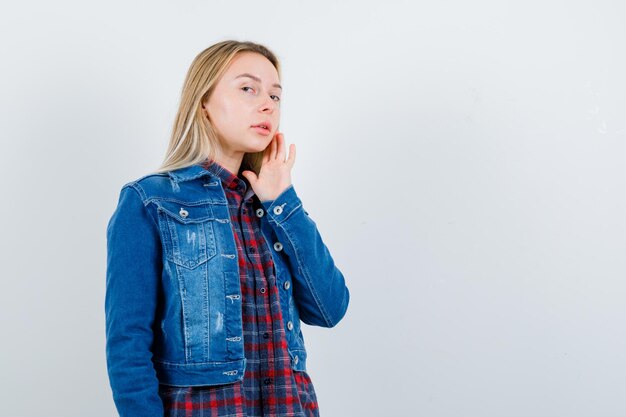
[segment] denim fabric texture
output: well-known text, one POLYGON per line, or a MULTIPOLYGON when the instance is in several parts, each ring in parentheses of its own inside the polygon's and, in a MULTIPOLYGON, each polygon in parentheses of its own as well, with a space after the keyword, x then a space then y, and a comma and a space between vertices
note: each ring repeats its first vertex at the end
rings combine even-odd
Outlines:
MULTIPOLYGON (((159 384, 182 387, 226 384, 242 381, 246 367, 243 340, 241 293, 238 254, 224 189, 219 178, 199 164, 164 173, 150 174, 123 185, 117 207, 107 225, 107 264, 105 304, 107 369, 115 403, 121 417, 162 416, 164 411, 159 392, 159 384)), ((276 284, 279 288, 292 287, 280 301, 292 370, 306 371, 306 351, 299 323, 327 327, 334 327, 345 315, 350 297, 342 274, 336 266, 314 222, 304 209, 294 187, 290 185, 274 200, 262 202, 257 210, 264 239, 281 250, 271 252, 276 274, 276 284)))

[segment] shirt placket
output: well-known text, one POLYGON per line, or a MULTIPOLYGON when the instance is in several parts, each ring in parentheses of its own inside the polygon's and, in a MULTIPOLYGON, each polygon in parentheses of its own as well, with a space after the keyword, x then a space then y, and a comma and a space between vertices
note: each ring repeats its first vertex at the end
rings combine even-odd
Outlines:
POLYGON ((244 305, 243 316, 243 323, 245 354, 249 360, 246 369, 246 374, 243 381, 246 400, 243 405, 247 410, 247 415, 277 415, 281 413, 291 413, 295 411, 292 399, 300 394, 291 373, 287 344, 282 327, 282 316, 279 300, 279 290, 277 286, 273 262, 268 244, 261 233, 259 225, 262 207, 255 211, 252 202, 254 193, 243 180, 216 167, 213 171, 222 179, 225 189, 239 255, 240 279, 244 305))
POLYGON ((258 346, 259 366, 259 388, 262 397, 263 411, 265 415, 272 415, 276 412, 275 408, 276 404, 272 399, 276 398, 275 388, 276 384, 276 366, 274 334, 275 334, 273 326, 276 321, 276 312, 272 311, 271 287, 266 277, 269 276, 264 269, 264 265, 269 265, 264 253, 258 249, 264 247, 260 236, 256 236, 254 232, 255 218, 250 214, 252 209, 251 200, 246 200, 240 207, 242 234, 248 240, 241 246, 247 249, 246 263, 247 263, 246 285, 250 287, 254 296, 254 303, 256 311, 256 330, 252 332, 255 340, 251 343, 258 346))

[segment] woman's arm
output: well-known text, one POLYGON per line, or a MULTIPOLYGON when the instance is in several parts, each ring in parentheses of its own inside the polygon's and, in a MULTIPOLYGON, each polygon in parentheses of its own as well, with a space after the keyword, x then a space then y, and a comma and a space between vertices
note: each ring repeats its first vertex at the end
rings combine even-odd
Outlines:
POLYGON ((147 211, 140 194, 141 189, 135 184, 127 184, 121 190, 118 205, 107 226, 107 261, 105 307, 106 327, 106 354, 108 373, 115 403, 120 417, 155 417, 164 415, 163 403, 158 394, 158 381, 152 361, 151 345, 153 340, 152 326, 154 319, 157 300, 157 290, 161 275, 161 247, 157 224, 147 211))
POLYGON ((294 282, 294 298, 299 310, 301 320, 307 324, 325 327, 333 327, 342 319, 347 310, 350 295, 343 276, 341 272, 336 266, 327 247, 324 243, 315 223, 308 215, 303 208, 302 203, 291 183, 276 199, 263 201, 264 206, 270 223, 273 227, 286 253, 290 258, 295 260, 294 282))

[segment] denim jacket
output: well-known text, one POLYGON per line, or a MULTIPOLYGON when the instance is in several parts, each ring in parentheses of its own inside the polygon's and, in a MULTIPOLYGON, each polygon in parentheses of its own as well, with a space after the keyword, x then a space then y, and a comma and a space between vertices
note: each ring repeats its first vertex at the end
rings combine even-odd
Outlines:
MULTIPOLYGON (((237 250, 225 194, 221 179, 198 164, 164 173, 150 174, 123 185, 117 207, 107 225, 107 261, 105 307, 107 369, 116 407, 122 417, 163 416, 163 407, 158 392, 158 383, 177 386, 215 385, 233 383, 243 379, 246 365, 242 320, 241 292, 237 250)), ((305 210, 291 184, 276 199, 262 202, 256 210, 264 239, 268 242, 275 268, 275 284, 282 289, 280 302, 292 369, 306 370, 306 352, 299 322, 324 327, 334 327, 345 315, 349 301, 349 293, 342 274, 335 264, 314 222, 305 210)))

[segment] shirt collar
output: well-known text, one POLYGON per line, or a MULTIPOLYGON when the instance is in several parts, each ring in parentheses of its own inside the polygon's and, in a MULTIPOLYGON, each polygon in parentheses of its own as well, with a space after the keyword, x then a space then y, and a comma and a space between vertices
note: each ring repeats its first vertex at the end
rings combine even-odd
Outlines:
POLYGON ((215 161, 208 159, 201 164, 202 168, 216 176, 222 181, 224 188, 242 194, 245 199, 250 197, 255 193, 244 179, 240 178, 222 165, 215 161))

